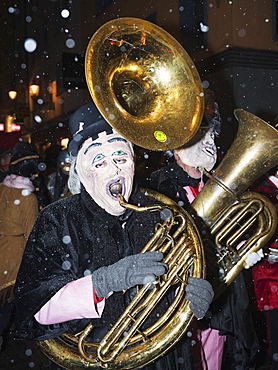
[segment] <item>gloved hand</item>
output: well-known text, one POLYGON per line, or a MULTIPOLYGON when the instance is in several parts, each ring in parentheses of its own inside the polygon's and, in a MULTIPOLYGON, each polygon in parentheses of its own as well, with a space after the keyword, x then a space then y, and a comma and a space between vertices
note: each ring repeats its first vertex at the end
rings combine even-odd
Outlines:
POLYGON ((269 247, 269 254, 267 258, 268 262, 273 263, 274 263, 278 262, 278 250, 277 248, 273 248, 269 247))
POLYGON ((145 284, 156 281, 156 276, 164 274, 167 269, 167 265, 160 262, 163 258, 163 254, 159 252, 146 252, 128 256, 109 266, 105 266, 98 269, 92 273, 92 279, 94 288, 98 298, 107 297, 113 292, 116 292, 124 290, 140 284, 145 284))
POLYGON ((264 258, 264 254, 262 249, 261 249, 257 252, 253 252, 248 255, 245 261, 246 262, 245 269, 248 269, 253 266, 259 261, 260 261, 263 256, 264 258))
POLYGON ((208 310, 214 296, 214 292, 210 283, 206 280, 199 278, 188 277, 188 284, 186 288, 186 296, 187 300, 191 301, 190 306, 189 306, 194 315, 199 319, 203 318, 208 310))

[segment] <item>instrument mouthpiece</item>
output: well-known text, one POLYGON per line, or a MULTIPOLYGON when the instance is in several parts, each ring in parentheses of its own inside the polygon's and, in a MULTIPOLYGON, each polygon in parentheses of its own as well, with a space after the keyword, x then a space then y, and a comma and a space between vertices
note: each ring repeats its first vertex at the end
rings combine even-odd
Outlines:
POLYGON ((204 173, 205 168, 200 166, 201 167, 197 167, 197 168, 200 173, 204 173))
POLYGON ((119 196, 120 195, 121 195, 122 190, 122 186, 120 182, 115 182, 117 183, 114 183, 109 186, 109 190, 111 194, 115 197, 119 196))

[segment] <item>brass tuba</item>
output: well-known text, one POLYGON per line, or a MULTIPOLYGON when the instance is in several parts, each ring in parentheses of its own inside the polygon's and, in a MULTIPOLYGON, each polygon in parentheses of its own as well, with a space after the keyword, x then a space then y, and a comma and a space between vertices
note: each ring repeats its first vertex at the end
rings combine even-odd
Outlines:
MULTIPOLYGON (((68 369, 92 368, 97 369, 129 369, 140 368, 157 359, 174 346, 188 329, 193 317, 184 293, 188 276, 206 277, 205 253, 212 255, 217 276, 213 285, 217 296, 224 290, 244 267, 246 256, 262 247, 272 235, 276 227, 276 212, 266 198, 252 193, 242 193, 261 175, 278 163, 277 147, 278 143, 278 132, 256 116, 242 110, 236 110, 235 115, 239 122, 239 133, 227 155, 192 205, 192 209, 188 212, 166 197, 155 192, 145 189, 145 193, 155 204, 148 207, 139 207, 128 204, 119 196, 122 206, 139 212, 158 211, 163 215, 164 221, 157 225, 154 235, 141 252, 157 250, 164 252, 164 262, 169 265, 169 271, 152 286, 138 287, 136 295, 111 329, 99 343, 92 343, 88 338, 93 328, 91 324, 83 331, 74 336, 66 334, 56 338, 38 342, 42 351, 56 363, 68 369), (167 310, 150 327, 143 327, 153 309, 172 287, 178 288, 167 310), (253 234, 239 249, 235 248, 251 228, 253 234), (208 236, 205 240, 201 233, 205 228, 208 236)), ((156 150, 164 150, 176 148, 188 141, 198 130, 203 113, 203 96, 200 80, 193 63, 182 47, 167 33, 149 22, 132 18, 124 18, 109 22, 99 29, 90 41, 86 55, 86 74, 89 90, 103 116, 118 132, 137 145, 156 150), (185 105, 181 101, 181 96, 189 102, 185 105)))
POLYGON ((259 193, 245 190, 266 172, 278 163, 277 147, 278 143, 278 133, 276 129, 269 125, 261 119, 250 113, 241 109, 235 109, 234 114, 239 123, 237 135, 232 145, 222 161, 213 174, 213 176, 207 173, 209 180, 191 204, 192 208, 192 214, 202 220, 202 227, 208 228, 210 236, 210 242, 206 244, 206 251, 210 256, 210 269, 217 270, 218 274, 213 283, 216 297, 227 287, 244 268, 247 256, 263 247, 274 233, 277 227, 277 212, 271 202, 264 196, 259 193), (249 239, 244 240, 247 234, 249 239))

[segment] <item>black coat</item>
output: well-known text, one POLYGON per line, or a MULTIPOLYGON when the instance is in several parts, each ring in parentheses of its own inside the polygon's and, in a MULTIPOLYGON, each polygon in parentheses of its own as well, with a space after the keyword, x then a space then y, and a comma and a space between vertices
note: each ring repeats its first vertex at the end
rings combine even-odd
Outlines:
MULTIPOLYGON (((147 187, 151 189, 155 190, 161 193, 178 202, 182 201, 185 205, 188 204, 188 200, 186 190, 182 187, 187 186, 191 186, 195 189, 200 181, 201 180, 192 178, 175 162, 171 163, 157 171, 153 172, 150 177, 147 187), (177 198, 177 194, 179 195, 177 198)), ((204 182, 208 179, 204 176, 204 182)))
MULTIPOLYGON (((64 323, 52 325, 41 325, 34 319, 34 315, 58 290, 71 281, 78 279, 104 265, 110 265, 127 255, 139 253, 153 234, 155 225, 160 219, 160 212, 148 212, 140 213, 127 210, 123 216, 117 217, 110 215, 97 205, 83 187, 81 193, 53 203, 46 207, 40 212, 30 236, 26 247, 16 284, 16 291, 15 295, 17 312, 15 331, 16 338, 25 339, 43 340, 58 336, 66 332, 75 333, 84 329, 90 320, 95 327, 93 333, 108 327, 115 321, 124 308, 125 304, 123 293, 114 293, 107 301, 101 318, 89 320, 90 319, 72 320, 64 323), (120 225, 126 221, 124 229, 120 225)), ((192 370, 190 343, 186 340, 179 349, 175 349, 155 363, 147 366, 145 370, 192 370)), ((136 191, 131 196, 130 203, 143 205, 152 204, 140 191, 136 191)))

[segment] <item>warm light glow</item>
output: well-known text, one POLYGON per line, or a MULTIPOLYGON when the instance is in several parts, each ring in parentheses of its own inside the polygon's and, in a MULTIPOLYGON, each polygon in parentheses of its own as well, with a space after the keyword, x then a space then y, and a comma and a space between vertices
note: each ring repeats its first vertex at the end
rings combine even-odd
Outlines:
POLYGON ((9 98, 12 100, 16 99, 17 96, 17 92, 13 90, 12 90, 8 92, 9 98))
POLYGON ((17 124, 12 124, 11 127, 12 132, 16 132, 21 130, 21 126, 17 124))
POLYGON ((61 141, 61 145, 63 148, 67 148, 68 142, 69 142, 69 138, 63 138, 61 141))
POLYGON ((36 84, 33 84, 29 86, 29 92, 30 96, 38 96, 40 88, 40 86, 36 84))
POLYGON ((8 116, 5 116, 5 132, 12 132, 12 126, 14 123, 14 116, 10 115, 6 115, 8 116))
POLYGON ((5 126, 4 123, 0 123, 0 131, 4 131, 5 130, 5 126))

